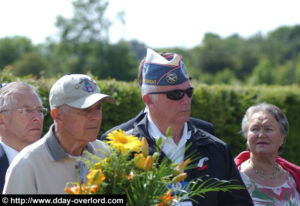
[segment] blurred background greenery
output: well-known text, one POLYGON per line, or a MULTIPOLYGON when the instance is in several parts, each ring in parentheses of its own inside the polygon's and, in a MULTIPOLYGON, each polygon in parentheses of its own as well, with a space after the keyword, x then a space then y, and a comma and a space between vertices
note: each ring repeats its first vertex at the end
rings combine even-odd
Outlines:
MULTIPOLYGON (((109 1, 101 0, 73 0, 73 17, 68 18, 57 16, 55 24, 60 37, 55 41, 49 37, 44 43, 33 45, 31 40, 26 37, 20 36, 9 37, 0 39, 0 70, 9 65, 14 75, 21 77, 31 75, 36 78, 45 77, 55 77, 67 73, 84 73, 89 72, 99 79, 113 79, 125 81, 131 81, 136 79, 138 62, 145 56, 147 45, 136 40, 128 41, 121 40, 113 44, 109 42, 109 29, 117 21, 125 21, 124 13, 120 12, 117 20, 111 21, 106 15, 106 11, 109 5, 109 1)), ((177 52, 183 55, 188 70, 193 79, 202 83, 211 84, 249 85, 272 84, 288 85, 300 83, 300 24, 292 26, 282 26, 264 35, 257 33, 247 38, 243 38, 236 34, 223 38, 213 33, 206 33, 201 44, 189 49, 177 48, 152 48, 156 50, 177 52)))

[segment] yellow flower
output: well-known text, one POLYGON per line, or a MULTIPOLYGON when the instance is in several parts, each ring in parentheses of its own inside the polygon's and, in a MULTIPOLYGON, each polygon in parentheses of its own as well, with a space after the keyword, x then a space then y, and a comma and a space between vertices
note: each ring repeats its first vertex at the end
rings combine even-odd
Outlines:
POLYGON ((144 166, 146 161, 146 159, 143 154, 135 154, 135 166, 140 169, 144 170, 144 166))
POLYGON ((179 164, 176 164, 178 165, 174 168, 173 173, 174 177, 175 176, 184 172, 184 170, 188 164, 189 164, 191 160, 190 159, 186 159, 185 161, 179 164))
POLYGON ((105 179, 106 178, 102 172, 102 170, 100 169, 95 169, 91 170, 89 174, 88 173, 87 178, 90 184, 98 184, 98 185, 102 183, 105 179))
POLYGON ((146 163, 145 161, 144 169, 145 171, 149 171, 152 167, 153 161, 153 157, 151 156, 147 156, 146 163))
POLYGON ((186 160, 178 165, 178 169, 182 170, 189 164, 191 160, 190 159, 186 159, 186 160))
POLYGON ((141 145, 141 141, 136 137, 132 135, 128 136, 127 136, 125 132, 121 130, 115 130, 108 134, 107 139, 111 140, 106 142, 116 149, 122 150, 120 151, 123 153, 124 153, 128 151, 134 151, 139 152, 139 149, 141 145))
POLYGON ((68 194, 86 194, 87 190, 87 189, 85 185, 81 185, 81 190, 79 185, 74 185, 70 188, 66 187, 65 189, 64 187, 64 191, 68 194))
POLYGON ((101 162, 97 162, 95 165, 96 170, 97 169, 100 169, 101 167, 101 162))
POLYGON ((91 185, 89 188, 89 192, 92 194, 96 194, 96 192, 100 191, 100 190, 99 186, 94 184, 95 185, 91 185))
POLYGON ((145 158, 143 154, 135 154, 135 166, 140 169, 147 171, 149 171, 152 167, 153 162, 153 158, 152 156, 148 156, 145 158))
POLYGON ((177 199, 177 196, 173 196, 171 195, 172 191, 173 190, 168 190, 168 191, 165 195, 160 198, 160 199, 163 201, 157 204, 154 205, 156 206, 168 206, 172 205, 174 199, 177 199))
POLYGON ((172 182, 176 183, 182 181, 187 178, 187 173, 181 173, 179 174, 172 179, 172 182))
POLYGON ((145 158, 146 157, 147 157, 149 153, 149 150, 148 143, 145 137, 143 137, 141 141, 141 144, 142 152, 145 158))

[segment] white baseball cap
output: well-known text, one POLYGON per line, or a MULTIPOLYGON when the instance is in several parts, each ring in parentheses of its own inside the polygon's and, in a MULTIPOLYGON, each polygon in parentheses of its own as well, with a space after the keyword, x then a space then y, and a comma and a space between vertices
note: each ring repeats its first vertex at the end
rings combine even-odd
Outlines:
POLYGON ((50 91, 49 100, 50 108, 57 107, 65 104, 75 108, 84 109, 89 107, 93 105, 99 101, 102 100, 109 103, 114 103, 114 98, 106 94, 102 94, 96 82, 87 75, 79 74, 69 74, 65 75, 55 82, 50 91))

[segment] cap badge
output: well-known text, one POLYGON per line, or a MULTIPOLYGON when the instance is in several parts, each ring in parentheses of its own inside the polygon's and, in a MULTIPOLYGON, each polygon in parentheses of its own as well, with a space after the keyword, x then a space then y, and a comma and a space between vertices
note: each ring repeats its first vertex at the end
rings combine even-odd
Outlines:
POLYGON ((79 84, 82 90, 86 92, 91 93, 95 91, 95 87, 96 87, 95 83, 90 80, 86 78, 82 79, 81 80, 79 83, 79 84))
POLYGON ((176 83, 178 78, 177 74, 170 72, 170 73, 166 75, 166 81, 170 84, 175 84, 176 83))

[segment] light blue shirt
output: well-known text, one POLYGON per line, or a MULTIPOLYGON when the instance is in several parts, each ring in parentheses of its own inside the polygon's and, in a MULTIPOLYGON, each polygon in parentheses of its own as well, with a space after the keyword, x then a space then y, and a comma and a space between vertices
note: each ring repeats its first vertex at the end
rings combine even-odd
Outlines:
POLYGON ((191 135, 191 131, 188 131, 187 123, 184 124, 184 127, 182 136, 178 144, 176 144, 172 138, 168 138, 162 134, 158 128, 152 120, 149 113, 147 114, 148 122, 148 131, 151 137, 152 137, 157 141, 160 136, 164 142, 160 145, 164 147, 161 148, 166 155, 169 159, 176 163, 182 163, 184 160, 185 145, 187 141, 190 137, 191 135))
MULTIPOLYGON (((173 138, 168 138, 162 134, 158 128, 152 120, 149 113, 147 113, 148 123, 148 131, 151 137, 152 137, 157 141, 159 137, 161 137, 163 141, 161 142, 163 142, 160 146, 162 150, 170 160, 176 163, 182 163, 184 160, 185 145, 187 141, 191 136, 191 131, 188 131, 188 128, 187 123, 184 124, 184 127, 182 136, 178 144, 174 142, 173 138)), ((184 201, 186 202, 181 202, 175 205, 178 206, 192 206, 192 202, 190 201, 184 201)))
POLYGON ((11 163, 15 157, 19 152, 14 149, 11 147, 0 141, 0 143, 2 146, 5 152, 9 162, 10 165, 11 163))

